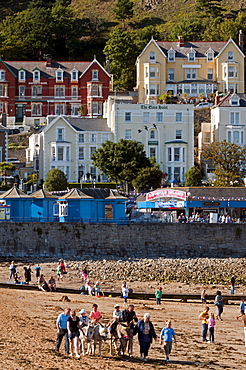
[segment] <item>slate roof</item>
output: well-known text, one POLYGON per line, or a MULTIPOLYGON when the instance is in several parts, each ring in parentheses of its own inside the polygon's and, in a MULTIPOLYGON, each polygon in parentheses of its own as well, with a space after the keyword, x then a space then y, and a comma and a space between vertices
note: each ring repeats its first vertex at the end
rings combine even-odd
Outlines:
POLYGON ((52 61, 51 67, 46 67, 47 61, 3 61, 9 68, 13 74, 17 76, 20 69, 26 70, 26 78, 33 78, 33 70, 37 68, 41 73, 41 77, 46 78, 50 77, 55 78, 56 76, 56 70, 60 68, 64 71, 63 78, 72 78, 70 73, 75 67, 79 72, 79 78, 92 62, 70 61, 62 61, 58 62, 52 61))
POLYGON ((1 199, 6 198, 31 198, 30 196, 21 191, 15 186, 13 187, 4 193, 0 195, 0 197, 1 199))
POLYGON ((105 118, 85 118, 77 117, 79 118, 67 116, 64 118, 78 131, 111 131, 107 124, 107 119, 105 118))
MULTIPOLYGON (((232 107, 230 102, 232 94, 229 94, 222 98, 218 105, 220 107, 232 107)), ((242 93, 236 93, 235 96, 236 94, 239 98, 239 106, 242 107, 246 107, 246 94, 242 93)), ((235 105, 234 107, 236 107, 235 105)))
POLYGON ((57 196, 50 194, 46 192, 45 193, 43 189, 40 189, 38 190, 30 195, 32 196, 30 197, 37 198, 41 198, 39 199, 48 198, 57 198, 57 196))
POLYGON ((214 52, 214 57, 216 57, 221 51, 225 46, 227 42, 219 41, 211 42, 213 41, 203 41, 185 42, 183 47, 180 47, 178 41, 171 42, 165 41, 157 41, 158 46, 160 47, 166 56, 168 56, 168 52, 171 48, 176 51, 175 52, 175 58, 187 58, 187 55, 192 47, 195 51, 195 58, 207 57, 206 52, 211 48, 214 52))
POLYGON ((81 190, 79 189, 72 189, 71 191, 66 194, 62 195, 64 196, 59 197, 59 199, 92 199, 93 197, 86 194, 81 190))
POLYGON ((115 190, 110 189, 90 188, 85 188, 81 189, 73 189, 68 193, 58 198, 61 199, 94 199, 124 199, 128 199, 121 195, 115 190))

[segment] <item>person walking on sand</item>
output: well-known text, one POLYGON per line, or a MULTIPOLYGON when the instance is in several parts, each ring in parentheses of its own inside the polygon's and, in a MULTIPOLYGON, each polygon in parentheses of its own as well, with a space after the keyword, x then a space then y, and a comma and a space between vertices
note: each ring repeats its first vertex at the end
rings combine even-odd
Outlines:
POLYGON ((221 314, 222 316, 224 303, 223 300, 223 298, 220 291, 217 291, 214 304, 217 306, 217 311, 218 309, 217 315, 217 319, 222 321, 221 314))
POLYGON ((133 336, 137 334, 138 334, 138 338, 140 347, 140 357, 143 361, 147 361, 148 352, 153 339, 153 338, 156 339, 157 338, 152 322, 150 321, 150 317, 151 317, 149 313, 145 313, 143 319, 139 321, 133 330, 133 336))
POLYGON ((202 304, 207 304, 206 297, 207 297, 206 290, 203 290, 201 294, 201 298, 202 304))
POLYGON ((235 290, 235 275, 232 275, 230 282, 231 284, 230 294, 233 295, 235 290))
POLYGON ((207 338, 205 337, 207 337, 208 327, 208 322, 209 316, 208 311, 209 313, 209 308, 210 307, 206 306, 204 311, 197 317, 201 320, 202 320, 202 340, 203 342, 207 342, 207 338))
POLYGON ((214 343, 214 333, 215 321, 215 317, 214 313, 210 313, 210 316, 208 320, 208 325, 209 339, 209 343, 214 343))
POLYGON ((25 283, 28 284, 29 284, 29 283, 31 280, 31 274, 30 269, 29 269, 26 267, 24 267, 24 271, 25 283))
POLYGON ((36 277, 36 281, 38 282, 38 277, 39 279, 40 275, 41 268, 39 264, 37 264, 34 268, 36 277))
POLYGON ((9 280, 10 279, 13 277, 14 279, 14 275, 17 271, 16 270, 16 266, 14 261, 12 261, 9 268, 10 272, 9 280))
POLYGON ((70 308, 66 308, 63 313, 59 314, 59 315, 56 322, 57 332, 56 346, 55 348, 58 353, 60 348, 60 346, 63 338, 64 336, 64 341, 65 353, 68 354, 69 354, 69 345, 68 336, 67 321, 70 316, 71 309, 70 308))
POLYGON ((176 345, 176 334, 171 326, 171 320, 167 320, 166 323, 166 327, 163 328, 161 332, 160 339, 160 345, 162 345, 163 340, 164 342, 164 349, 166 357, 166 361, 169 361, 169 356, 171 352, 172 348, 172 341, 174 338, 174 342, 176 345))
POLYGON ((122 295, 124 299, 124 305, 127 305, 127 301, 129 293, 129 289, 127 284, 126 283, 125 281, 122 285, 122 295))
POLYGON ((102 317, 101 313, 96 309, 98 309, 98 305, 97 304, 93 304, 92 306, 92 310, 89 316, 90 319, 93 324, 100 323, 100 320, 102 317))
POLYGON ((74 310, 72 310, 70 316, 67 320, 67 325, 68 335, 70 346, 70 356, 72 356, 74 355, 74 353, 76 358, 80 358, 80 356, 78 352, 79 337, 80 335, 79 330, 80 322, 79 317, 76 316, 76 311, 74 310))
POLYGON ((162 288, 160 287, 158 287, 155 293, 156 299, 156 304, 160 305, 161 303, 162 292, 162 288))
POLYGON ((242 297, 240 305, 240 315, 236 317, 237 320, 241 317, 245 315, 245 299, 246 298, 242 297))

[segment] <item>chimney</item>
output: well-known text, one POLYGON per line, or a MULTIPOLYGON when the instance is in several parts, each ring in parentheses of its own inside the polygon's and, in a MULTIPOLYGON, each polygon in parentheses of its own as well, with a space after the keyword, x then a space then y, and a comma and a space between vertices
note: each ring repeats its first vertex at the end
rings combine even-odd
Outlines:
POLYGON ((46 67, 51 67, 52 65, 52 58, 51 57, 47 57, 46 60, 46 67))
POLYGON ((215 100, 215 102, 214 102, 216 106, 218 105, 220 101, 220 97, 218 91, 216 91, 215 100))
POLYGON ((182 36, 178 36, 178 46, 180 47, 184 47, 184 38, 182 36))
POLYGON ((239 33, 239 46, 242 52, 243 52, 244 48, 244 36, 242 30, 240 30, 239 33))

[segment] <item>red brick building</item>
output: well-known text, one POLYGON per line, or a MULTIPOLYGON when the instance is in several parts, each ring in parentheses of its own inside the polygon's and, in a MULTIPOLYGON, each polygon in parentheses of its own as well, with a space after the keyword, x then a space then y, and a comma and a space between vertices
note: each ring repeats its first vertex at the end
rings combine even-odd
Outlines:
POLYGON ((112 76, 104 69, 96 59, 91 62, 70 61, 60 62, 55 62, 48 59, 45 61, 4 61, 0 59, 0 111, 6 113, 7 117, 7 126, 12 126, 16 124, 27 125, 31 126, 45 122, 46 115, 68 115, 77 116, 81 114, 90 117, 102 116, 103 102, 107 99, 111 85, 111 80, 112 76))

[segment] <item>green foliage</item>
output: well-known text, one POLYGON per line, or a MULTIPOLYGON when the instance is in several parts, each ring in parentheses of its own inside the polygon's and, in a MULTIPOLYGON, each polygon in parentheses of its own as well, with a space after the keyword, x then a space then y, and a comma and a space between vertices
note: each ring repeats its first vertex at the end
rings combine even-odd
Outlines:
POLYGON ((199 186, 201 185, 202 175, 200 169, 196 166, 192 166, 187 172, 185 175, 186 181, 186 186, 199 186))
POLYGON ((222 16, 222 13, 225 9, 221 6, 222 0, 197 0, 197 4, 196 8, 199 13, 200 13, 201 17, 205 15, 204 14, 212 18, 222 16))
POLYGON ((146 168, 142 168, 138 173, 138 174, 132 182, 133 186, 137 189, 138 193, 139 191, 148 190, 152 188, 155 189, 159 187, 160 187, 163 176, 163 172, 156 167, 148 167, 146 168))
POLYGON ((57 191, 66 190, 68 186, 68 184, 66 176, 60 169, 55 169, 57 168, 50 170, 47 174, 45 183, 44 184, 46 190, 49 191, 57 191))
POLYGON ((2 177, 3 175, 4 179, 4 183, 6 186, 6 176, 13 175, 14 170, 15 172, 16 166, 14 164, 6 162, 1 162, 0 165, 0 173, 2 177))
POLYGON ((130 0, 117 0, 116 6, 114 9, 115 14, 117 19, 118 19, 124 23, 125 20, 128 19, 132 18, 133 14, 133 2, 130 0))
POLYGON ((212 160, 212 161, 215 166, 215 171, 216 179, 214 183, 215 186, 236 186, 241 185, 242 181, 246 174, 246 149, 238 145, 229 143, 225 141, 219 142, 214 142, 203 150, 202 153, 203 158, 212 160))
POLYGON ((116 143, 109 141, 103 143, 101 147, 96 150, 92 155, 93 165, 97 167, 106 175, 112 180, 116 182, 116 184, 121 181, 128 184, 130 187, 132 182, 136 177, 141 168, 151 167, 150 160, 146 156, 143 145, 136 141, 122 139, 116 143))

